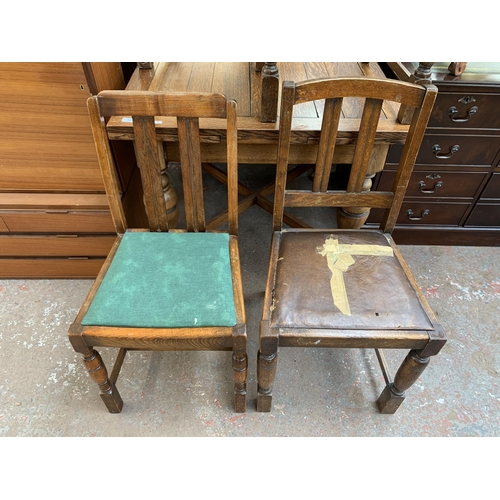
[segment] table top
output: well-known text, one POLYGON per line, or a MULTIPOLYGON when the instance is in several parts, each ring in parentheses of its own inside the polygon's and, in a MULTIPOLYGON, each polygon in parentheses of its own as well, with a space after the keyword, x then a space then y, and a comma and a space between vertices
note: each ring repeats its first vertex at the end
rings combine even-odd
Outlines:
MULTIPOLYGON (((264 123, 260 122, 261 90, 261 73, 256 71, 255 63, 241 62, 161 62, 153 64, 152 69, 136 69, 127 86, 127 90, 178 91, 221 92, 229 98, 236 100, 238 107, 238 139, 240 143, 276 143, 278 135, 279 117, 278 107, 278 123, 264 123)), ((378 63, 338 62, 278 62, 280 82, 287 80, 298 82, 318 78, 350 76, 361 76, 386 78, 378 63)), ((317 144, 321 124, 324 101, 315 101, 295 106, 292 128, 292 143, 301 144, 317 144)), ((351 143, 356 136, 362 112, 363 99, 350 98, 344 100, 338 135, 338 144, 351 143)), ((396 118, 399 105, 395 103, 384 103, 380 129, 375 142, 389 144, 401 142, 408 131, 408 126, 397 124, 396 118)), ((200 134, 205 142, 220 142, 225 133, 223 121, 215 119, 200 120, 200 134)), ((111 136, 117 139, 132 138, 130 123, 114 116, 108 124, 111 136)), ((167 142, 175 140, 175 120, 163 116, 157 125, 158 136, 167 142)))

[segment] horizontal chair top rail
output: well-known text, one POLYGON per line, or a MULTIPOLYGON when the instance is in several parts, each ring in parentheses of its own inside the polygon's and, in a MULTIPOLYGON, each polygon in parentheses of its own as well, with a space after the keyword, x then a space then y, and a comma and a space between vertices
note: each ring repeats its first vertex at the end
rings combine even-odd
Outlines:
POLYGON ((175 92, 125 91, 102 91, 97 95, 100 111, 103 116, 166 116, 187 117, 226 118, 226 97, 222 94, 218 94, 194 92, 175 92))
MULTIPOLYGON (((425 93, 425 88, 414 84, 393 80, 356 77, 358 78, 348 78, 318 79, 299 82, 295 84, 295 104, 306 102, 312 100, 318 100, 333 97, 339 98, 350 97, 364 97, 396 102, 405 104, 412 107, 420 107, 425 93)), ((293 85, 293 82, 287 83, 293 85)))

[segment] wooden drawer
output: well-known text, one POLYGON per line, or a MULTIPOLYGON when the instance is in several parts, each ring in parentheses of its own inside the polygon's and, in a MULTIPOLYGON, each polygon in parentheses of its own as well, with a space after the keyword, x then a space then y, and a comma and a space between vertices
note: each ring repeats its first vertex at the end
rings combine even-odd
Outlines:
POLYGON ((42 236, 32 236, 4 235, 0 237, 0 257, 106 257, 108 254, 116 238, 115 236, 82 236, 66 237, 50 236, 46 235, 42 236))
POLYGON ((500 204, 488 203, 480 203, 482 202, 476 204, 476 205, 469 216, 465 224, 465 227, 469 227, 473 226, 484 227, 488 226, 491 227, 500 227, 500 204))
POLYGON ((105 261, 105 258, 78 259, 58 258, 28 258, 24 259, 14 258, 0 258, 0 277, 4 279, 39 278, 46 278, 50 279, 55 278, 76 278, 80 279, 84 278, 95 279, 105 261))
MULTIPOLYGON (((481 199, 500 199, 500 172, 495 174, 494 172, 486 187, 481 195, 481 199)), ((499 223, 500 226, 500 220, 499 223)))
MULTIPOLYGON (((487 174, 480 172, 474 172, 424 171, 414 171, 410 179, 406 194, 407 197, 421 197, 423 196, 433 198, 460 197, 472 199, 487 174)), ((396 175, 396 171, 384 170, 381 175, 377 190, 384 191, 388 191, 392 189, 393 183, 396 175)))
MULTIPOLYGON (((416 162, 418 164, 447 165, 491 165, 500 148, 500 136, 484 136, 450 135, 426 134, 422 142, 416 162)), ((402 145, 391 146, 387 159, 387 163, 398 163, 402 150, 402 145)))
POLYGON ((53 233, 57 234, 68 233, 74 234, 79 233, 115 233, 116 231, 109 212, 76 211, 72 212, 56 213, 36 211, 0 211, 0 231, 6 232, 19 233, 53 233))
POLYGON ((500 94, 486 93, 465 93, 439 92, 430 119, 428 123, 428 127, 446 127, 464 129, 468 129, 472 128, 479 129, 491 128, 496 129, 500 128, 500 94))
MULTIPOLYGON (((458 226, 466 211, 470 204, 466 203, 447 203, 419 201, 404 201, 397 220, 397 225, 431 225, 458 226), (412 214, 407 213, 410 209, 412 214)), ((381 209, 372 209, 367 223, 377 223, 381 221, 384 211, 381 209)))

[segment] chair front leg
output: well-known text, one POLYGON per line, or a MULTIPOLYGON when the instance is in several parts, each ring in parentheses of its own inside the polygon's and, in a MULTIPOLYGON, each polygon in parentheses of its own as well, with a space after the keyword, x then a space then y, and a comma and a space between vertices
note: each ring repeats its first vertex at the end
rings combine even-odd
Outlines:
POLYGON ((248 361, 247 353, 233 353, 232 360, 232 364, 234 384, 234 410, 238 413, 244 413, 246 410, 246 385, 248 361))
POLYGON ((381 394, 377 402, 380 413, 385 414, 394 414, 405 399, 405 391, 409 389, 417 380, 423 372, 429 363, 430 357, 425 357, 421 356, 421 351, 411 350, 403 361, 396 374, 393 382, 387 385, 381 394))
POLYGON ((260 349, 258 353, 257 375, 258 381, 257 412, 270 412, 272 405, 272 390, 276 373, 277 366, 278 336, 270 336, 270 329, 268 323, 262 321, 261 328, 260 349))
POLYGON ((246 410, 246 386, 248 362, 247 349, 247 342, 246 327, 242 325, 233 332, 232 368, 234 383, 234 411, 238 413, 244 413, 246 410))
POLYGON ((83 354, 83 359, 84 365, 93 381, 97 383, 100 389, 100 395, 107 408, 110 413, 120 413, 123 406, 123 402, 117 389, 108 377, 107 370, 98 351, 90 347, 87 352, 83 354))

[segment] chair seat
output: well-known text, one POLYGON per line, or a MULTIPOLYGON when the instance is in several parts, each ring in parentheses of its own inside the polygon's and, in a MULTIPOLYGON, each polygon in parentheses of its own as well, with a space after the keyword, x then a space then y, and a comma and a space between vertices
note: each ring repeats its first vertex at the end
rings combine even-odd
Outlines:
POLYGON ((382 232, 362 230, 359 231, 319 232, 302 231, 298 232, 283 232, 278 257, 270 326, 281 328, 355 329, 364 330, 433 330, 432 326, 403 268, 395 255, 387 238, 382 232))
POLYGON ((234 326, 236 322, 228 233, 126 232, 103 280, 83 320, 82 325, 162 328, 226 326, 234 326))

